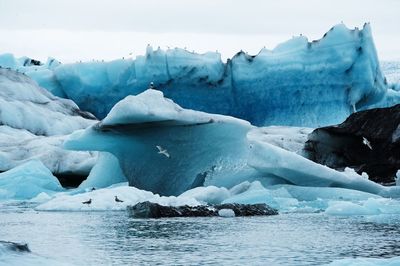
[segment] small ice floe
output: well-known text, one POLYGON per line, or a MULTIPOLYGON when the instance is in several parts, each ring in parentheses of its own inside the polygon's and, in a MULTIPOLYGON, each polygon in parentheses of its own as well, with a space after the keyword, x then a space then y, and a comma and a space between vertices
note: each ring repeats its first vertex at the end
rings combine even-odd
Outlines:
POLYGON ((229 218, 230 217, 235 217, 235 212, 231 209, 222 209, 218 211, 218 216, 223 217, 229 218))

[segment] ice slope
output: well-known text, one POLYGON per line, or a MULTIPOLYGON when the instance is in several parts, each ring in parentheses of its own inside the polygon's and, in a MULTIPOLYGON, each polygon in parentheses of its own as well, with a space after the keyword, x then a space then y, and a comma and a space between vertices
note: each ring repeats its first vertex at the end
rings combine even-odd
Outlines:
POLYGON ((55 192, 59 192, 63 190, 59 182, 45 166, 38 160, 33 160, 28 162, 3 173, 0 173, 0 199, 31 199, 43 192, 50 194, 54 194, 55 192))
POLYGON ((94 124, 97 120, 90 114, 82 111, 70 100, 58 98, 39 86, 26 75, 1 67, 0 72, 0 171, 5 171, 34 159, 39 159, 53 174, 70 174, 87 175, 95 162, 97 154, 92 152, 73 152, 65 150, 61 146, 67 135, 78 129, 82 129, 94 124))
MULTIPOLYGON (((213 113, 228 115, 244 119, 255 125, 289 125, 315 127, 340 123, 352 112, 366 108, 391 105, 400 102, 400 93, 389 88, 381 72, 369 24, 365 24, 363 29, 350 30, 340 23, 327 32, 322 39, 309 42, 305 36, 295 37, 271 50, 263 49, 254 57, 241 51, 225 63, 221 61, 220 53, 214 52, 198 54, 181 49, 155 50, 148 46, 144 56, 139 56, 135 59, 121 59, 108 62, 90 62, 58 65, 48 63, 40 67, 44 69, 39 71, 38 66, 20 67, 21 71, 25 69, 37 69, 28 73, 43 86, 50 90, 75 101, 81 109, 90 111, 103 119, 116 103, 128 95, 136 95, 146 90, 151 82, 168 97, 183 107, 213 113), (44 72, 47 64, 52 73, 44 72)), ((6 58, 2 60, 0 56, 0 65, 13 65, 16 59, 6 58)), ((25 61, 19 59, 20 64, 25 61)))
POLYGON ((78 129, 86 128, 95 122, 95 118, 89 113, 80 111, 76 104, 69 100, 56 97, 47 91, 40 87, 28 77, 23 74, 10 70, 4 69, 0 69, 0 124, 9 126, 18 129, 25 129, 36 135, 59 135, 68 134, 78 129))
POLYGON ((367 175, 358 175, 356 172, 349 169, 343 172, 337 171, 326 166, 315 163, 293 152, 285 150, 265 142, 259 141, 258 137, 254 137, 249 139, 250 144, 252 148, 252 152, 248 160, 248 164, 266 175, 272 175, 283 179, 292 184, 300 186, 319 187, 336 187, 356 190, 387 197, 400 198, 400 187, 386 187, 368 180, 367 175))
POLYGON ((209 114, 197 111, 184 109, 169 100, 164 98, 162 92, 154 90, 148 90, 137 96, 129 96, 114 106, 107 117, 99 123, 83 131, 77 131, 63 144, 67 149, 80 150, 93 150, 110 152, 118 158, 121 167, 130 185, 164 195, 177 195, 191 188, 224 180, 243 180, 256 175, 256 171, 248 167, 245 158, 249 150, 246 135, 251 126, 248 122, 230 117, 209 114), (157 146, 167 151, 169 158, 164 154, 159 153, 157 146))

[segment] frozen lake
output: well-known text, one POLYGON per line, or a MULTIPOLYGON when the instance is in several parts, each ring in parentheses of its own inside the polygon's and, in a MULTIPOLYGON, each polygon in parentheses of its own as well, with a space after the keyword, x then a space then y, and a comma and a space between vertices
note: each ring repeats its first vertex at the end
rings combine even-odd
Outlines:
MULTIPOLYGON (((398 240, 400 233, 400 216, 344 217, 329 216, 323 213, 292 213, 269 217, 233 218, 218 218, 134 219, 130 218, 125 211, 94 212, 36 212, 32 203, 12 202, 14 203, 0 203, 0 240, 27 242, 35 257, 34 262, 44 266, 49 259, 54 266, 54 261, 76 265, 223 265, 322 265, 341 258, 362 257, 387 258, 400 256, 400 246, 398 240)), ((20 265, 19 259, 24 256, 33 256, 24 254, 12 260, 16 265, 20 265)), ((2 255, 0 249, 0 264, 2 264, 2 255)))

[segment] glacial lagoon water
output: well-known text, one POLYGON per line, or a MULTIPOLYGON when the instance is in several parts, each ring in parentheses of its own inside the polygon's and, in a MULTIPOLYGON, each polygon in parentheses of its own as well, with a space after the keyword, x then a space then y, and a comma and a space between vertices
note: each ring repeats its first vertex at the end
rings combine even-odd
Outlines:
POLYGON ((323 213, 290 213, 267 217, 203 218, 147 219, 132 219, 123 211, 95 212, 39 212, 34 210, 35 205, 31 203, 13 202, 0 204, 0 240, 28 243, 33 255, 21 254, 12 259, 8 258, 0 253, 0 265, 8 265, 10 261, 18 265, 22 256, 34 256, 34 261, 41 265, 56 265, 60 263, 75 265, 323 265, 339 259, 356 257, 385 258, 400 256, 400 246, 398 242, 400 234, 400 217, 396 215, 376 218, 359 216, 347 217, 329 216, 323 213))

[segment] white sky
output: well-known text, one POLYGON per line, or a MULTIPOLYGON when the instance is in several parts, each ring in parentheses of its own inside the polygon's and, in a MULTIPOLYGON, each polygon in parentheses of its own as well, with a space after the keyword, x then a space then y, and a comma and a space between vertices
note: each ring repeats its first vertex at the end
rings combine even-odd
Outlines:
POLYGON ((144 54, 147 43, 156 47, 179 47, 202 52, 219 50, 225 59, 232 56, 241 49, 255 55, 264 46, 271 49, 281 42, 301 33, 308 36, 310 40, 319 38, 334 25, 342 21, 349 27, 361 26, 370 21, 380 59, 386 60, 400 59, 400 0, 278 0, 274 1, 260 0, 248 0, 244 1, 234 0, 146 0, 142 1, 130 0, 0 0, 0 53, 10 52, 20 56, 25 55, 42 60, 51 55, 65 63, 80 60, 103 59, 108 60, 125 56, 144 54))

